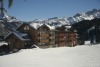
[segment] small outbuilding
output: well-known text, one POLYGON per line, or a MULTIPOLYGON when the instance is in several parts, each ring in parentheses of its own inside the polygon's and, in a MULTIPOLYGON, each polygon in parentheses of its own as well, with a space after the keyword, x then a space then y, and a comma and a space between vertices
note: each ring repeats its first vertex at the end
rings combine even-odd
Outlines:
POLYGON ((30 38, 30 37, 27 33, 17 32, 12 32, 5 37, 5 41, 8 42, 8 45, 11 51, 12 50, 13 51, 17 49, 17 50, 31 47, 33 43, 30 38))

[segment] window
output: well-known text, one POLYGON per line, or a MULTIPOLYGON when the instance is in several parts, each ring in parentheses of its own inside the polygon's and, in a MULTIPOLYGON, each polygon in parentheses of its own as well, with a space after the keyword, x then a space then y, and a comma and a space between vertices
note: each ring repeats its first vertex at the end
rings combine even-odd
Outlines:
POLYGON ((25 30, 29 30, 29 26, 25 26, 24 29, 25 30))

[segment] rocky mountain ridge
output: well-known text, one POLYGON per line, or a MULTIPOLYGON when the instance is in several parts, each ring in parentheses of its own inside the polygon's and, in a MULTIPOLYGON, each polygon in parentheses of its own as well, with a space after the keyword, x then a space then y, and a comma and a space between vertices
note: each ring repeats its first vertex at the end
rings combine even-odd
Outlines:
POLYGON ((39 23, 44 24, 45 23, 51 25, 52 26, 56 26, 67 25, 71 25, 75 23, 79 22, 83 20, 91 20, 96 18, 100 18, 100 9, 92 9, 94 10, 83 13, 78 13, 72 17, 61 17, 63 18, 55 17, 44 20, 40 20, 36 19, 36 20, 30 22, 37 23, 38 23, 41 24, 39 23))

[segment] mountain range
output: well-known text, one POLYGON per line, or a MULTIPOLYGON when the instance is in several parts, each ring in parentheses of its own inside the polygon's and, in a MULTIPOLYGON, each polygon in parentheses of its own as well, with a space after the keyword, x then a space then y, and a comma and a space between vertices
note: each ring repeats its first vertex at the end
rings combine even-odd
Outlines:
MULTIPOLYGON (((75 23, 79 22, 83 20, 91 20, 96 18, 100 18, 100 9, 93 9, 93 10, 83 13, 78 13, 72 17, 63 17, 61 18, 57 17, 49 18, 45 20, 41 20, 35 19, 37 20, 30 21, 30 23, 34 23, 37 24, 35 23, 40 24, 47 24, 51 26, 56 26, 67 25, 71 25, 75 23)), ((6 35, 10 32, 12 31, 16 31, 16 28, 22 24, 22 21, 19 20, 14 17, 8 15, 5 9, 2 14, 1 12, 0 15, 0 35, 6 35)))
POLYGON ((0 36, 4 36, 11 32, 12 31, 16 31, 16 28, 21 24, 20 20, 16 19, 14 16, 10 16, 8 15, 6 10, 4 8, 2 12, 0 8, 0 36))
POLYGON ((72 17, 63 17, 61 18, 57 17, 49 18, 45 20, 40 20, 36 19, 36 20, 30 22, 36 23, 40 23, 44 24, 44 23, 48 24, 52 26, 56 26, 67 25, 71 25, 80 21, 85 20, 91 20, 96 18, 100 18, 100 9, 92 9, 94 10, 83 13, 78 13, 72 17))

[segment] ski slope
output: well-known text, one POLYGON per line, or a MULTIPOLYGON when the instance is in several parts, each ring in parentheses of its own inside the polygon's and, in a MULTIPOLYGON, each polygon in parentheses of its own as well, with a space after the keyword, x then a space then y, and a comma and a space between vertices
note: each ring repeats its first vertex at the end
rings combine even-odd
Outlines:
POLYGON ((90 45, 85 45, 73 47, 62 47, 54 48, 42 49, 38 48, 30 49, 23 49, 16 53, 11 54, 2 56, 0 56, 0 67, 100 67, 100 44, 96 44, 98 45, 94 45, 88 46, 90 45))

